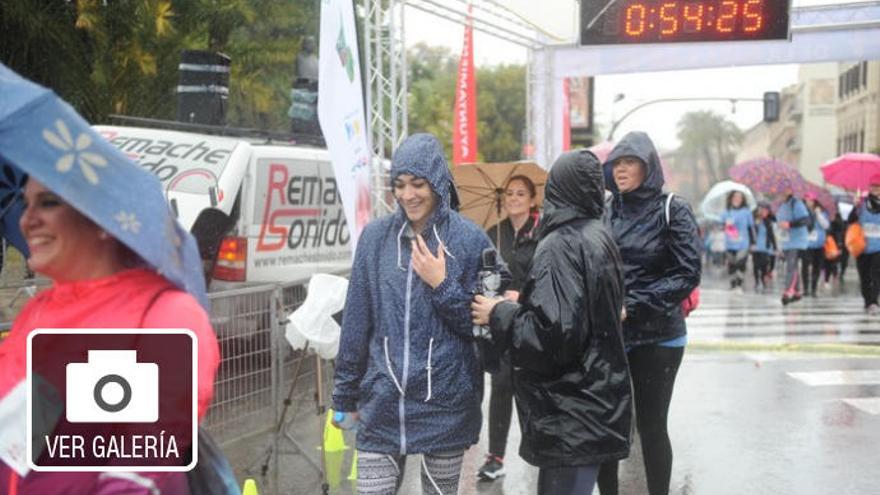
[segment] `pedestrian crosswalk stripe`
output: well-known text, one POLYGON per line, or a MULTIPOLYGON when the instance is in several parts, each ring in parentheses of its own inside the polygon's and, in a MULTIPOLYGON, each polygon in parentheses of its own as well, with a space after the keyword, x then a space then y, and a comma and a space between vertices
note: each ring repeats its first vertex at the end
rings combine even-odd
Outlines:
POLYGON ((830 386, 853 385, 880 385, 880 370, 832 370, 830 371, 802 372, 787 372, 788 375, 810 386, 830 386))
POLYGON ((729 315, 715 315, 692 319, 688 321, 689 327, 707 327, 724 326, 733 324, 753 326, 772 325, 804 324, 813 326, 820 325, 844 326, 851 327, 856 326, 870 328, 880 331, 880 320, 863 316, 855 316, 819 314, 815 315, 807 315, 803 318, 794 318, 789 315, 773 315, 751 316, 729 315))
POLYGON ((873 415, 880 415, 880 398, 875 397, 871 398, 852 398, 840 399, 845 403, 866 413, 873 415))

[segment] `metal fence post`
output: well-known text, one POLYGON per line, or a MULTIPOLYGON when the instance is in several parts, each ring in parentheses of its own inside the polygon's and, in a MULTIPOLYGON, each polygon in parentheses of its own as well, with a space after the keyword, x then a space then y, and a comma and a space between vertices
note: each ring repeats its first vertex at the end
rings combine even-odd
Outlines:
MULTIPOLYGON (((272 336, 271 341, 272 356, 271 361, 273 424, 279 424, 282 405, 282 386, 285 382, 283 374, 284 354, 284 329, 281 324, 285 318, 283 295, 283 290, 281 286, 277 285, 273 288, 270 315, 272 336)), ((272 477, 275 493, 280 493, 279 475, 280 471, 280 447, 279 442, 282 435, 274 435, 273 473, 272 477)))

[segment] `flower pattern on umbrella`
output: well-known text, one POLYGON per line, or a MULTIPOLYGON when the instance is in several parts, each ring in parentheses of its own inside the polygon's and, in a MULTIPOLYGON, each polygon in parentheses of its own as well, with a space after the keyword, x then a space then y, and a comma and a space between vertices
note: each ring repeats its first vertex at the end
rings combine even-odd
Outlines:
POLYGON ((749 187, 752 191, 772 195, 781 194, 789 190, 798 195, 803 194, 805 187, 803 178, 797 169, 781 161, 769 158, 759 158, 737 164, 729 170, 729 175, 733 180, 749 187))
POLYGON ((837 211, 837 202, 829 191, 818 185, 809 181, 805 181, 804 194, 808 193, 812 193, 816 195, 816 200, 832 218, 837 211))
MULTIPOLYGON (((138 255, 144 262, 177 286, 193 294, 204 307, 208 307, 202 263, 195 240, 175 219, 157 177, 134 162, 98 133, 71 107, 50 90, 22 78, 0 63, 0 108, 0 159, 13 169, 12 173, 3 172, 7 190, 0 194, 19 194, 24 181, 17 174, 27 173, 138 255)), ((3 220, 3 235, 12 242, 20 232, 17 221, 23 211, 11 211, 3 220)))
POLYGON ((43 130, 43 137, 52 146, 64 152, 55 165, 59 172, 66 173, 73 167, 74 163, 78 163, 85 178, 93 185, 97 185, 100 181, 94 167, 107 167, 107 160, 98 153, 88 151, 92 144, 92 139, 88 134, 82 133, 78 135, 75 143, 67 126, 62 119, 58 119, 55 123, 57 134, 48 129, 43 130))

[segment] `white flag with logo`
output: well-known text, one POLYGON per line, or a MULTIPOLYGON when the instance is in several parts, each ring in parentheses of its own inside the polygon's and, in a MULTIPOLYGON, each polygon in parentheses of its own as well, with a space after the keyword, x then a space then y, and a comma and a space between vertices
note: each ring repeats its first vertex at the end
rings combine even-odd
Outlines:
POLYGON ((352 0, 321 0, 318 118, 331 158, 352 241, 352 254, 355 249, 358 236, 370 218, 370 150, 368 146, 357 35, 352 0))

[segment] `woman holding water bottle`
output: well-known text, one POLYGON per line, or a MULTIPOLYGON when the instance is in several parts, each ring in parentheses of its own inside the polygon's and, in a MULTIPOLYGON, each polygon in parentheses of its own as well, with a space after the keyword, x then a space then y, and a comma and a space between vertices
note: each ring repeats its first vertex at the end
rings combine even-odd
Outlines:
POLYGON ((464 450, 477 442, 482 423, 481 410, 483 375, 475 343, 469 308, 473 289, 477 287, 482 251, 493 246, 483 230, 453 210, 457 198, 440 142, 429 134, 414 134, 403 142, 392 159, 391 184, 399 206, 396 211, 367 225, 358 241, 344 313, 333 395, 333 409, 344 413, 335 418, 338 426, 350 428, 357 421, 358 487, 359 494, 395 494, 400 485, 407 455, 421 454, 421 481, 423 493, 450 495, 457 493, 464 450))

